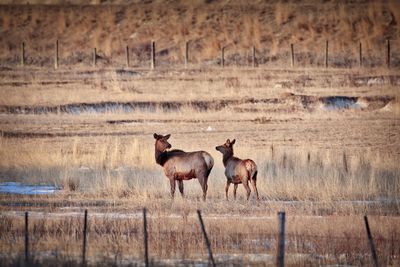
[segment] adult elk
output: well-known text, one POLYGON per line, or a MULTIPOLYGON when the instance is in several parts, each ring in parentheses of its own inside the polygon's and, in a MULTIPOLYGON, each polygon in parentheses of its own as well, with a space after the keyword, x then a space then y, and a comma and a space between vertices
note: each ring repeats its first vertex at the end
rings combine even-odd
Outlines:
POLYGON ((256 194, 258 200, 259 198, 258 192, 256 184, 257 174, 258 173, 256 164, 253 160, 249 159, 242 160, 238 158, 233 156, 233 146, 235 143, 235 139, 231 142, 228 138, 224 145, 216 146, 216 149, 223 154, 223 163, 225 167, 225 174, 227 181, 225 189, 226 195, 226 199, 228 199, 228 192, 230 184, 233 183, 234 185, 234 197, 236 200, 236 192, 238 185, 242 183, 246 190, 247 194, 247 200, 249 199, 251 190, 250 191, 249 182, 251 182, 253 189, 256 194))
POLYGON ((172 147, 167 141, 170 137, 170 134, 164 136, 154 133, 155 143, 155 157, 156 163, 162 166, 165 174, 170 181, 171 195, 172 199, 174 197, 176 181, 178 184, 179 190, 182 196, 184 196, 184 190, 183 181, 192 179, 193 178, 197 178, 203 190, 203 198, 205 201, 208 186, 207 185, 208 178, 214 163, 212 156, 208 153, 204 151, 186 152, 179 150, 166 151, 172 147))

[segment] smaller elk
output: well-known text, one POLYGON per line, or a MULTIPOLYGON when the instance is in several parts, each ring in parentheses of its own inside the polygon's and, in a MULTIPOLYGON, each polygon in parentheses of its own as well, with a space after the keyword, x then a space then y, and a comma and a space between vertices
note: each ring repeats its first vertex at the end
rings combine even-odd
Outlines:
POLYGON ((171 147, 167 140, 168 140, 170 136, 169 134, 164 136, 154 133, 155 143, 155 157, 156 163, 162 166, 166 175, 170 181, 171 193, 171 197, 174 197, 176 181, 178 184, 179 190, 183 197, 184 194, 183 181, 192 179, 193 178, 197 178, 203 190, 203 200, 206 200, 207 187, 207 181, 214 164, 214 160, 210 154, 204 151, 186 152, 179 150, 172 150, 168 151, 171 147))
POLYGON ((236 200, 236 193, 238 184, 243 184, 246 190, 247 194, 247 200, 249 200, 250 195, 251 191, 249 186, 249 182, 251 182, 253 189, 256 194, 258 201, 259 199, 258 191, 256 186, 257 172, 257 166, 253 160, 249 159, 242 160, 236 157, 234 157, 233 146, 235 143, 235 139, 231 141, 227 139, 226 143, 222 145, 216 147, 216 149, 223 154, 223 163, 225 167, 225 174, 227 181, 225 189, 226 194, 226 198, 228 201, 228 191, 231 183, 235 184, 234 185, 234 197, 236 200))

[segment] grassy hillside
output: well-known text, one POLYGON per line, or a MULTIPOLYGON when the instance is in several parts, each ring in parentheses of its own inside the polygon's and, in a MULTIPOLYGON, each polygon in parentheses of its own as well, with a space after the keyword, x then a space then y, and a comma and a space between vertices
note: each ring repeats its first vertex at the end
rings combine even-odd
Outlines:
POLYGON ((21 42, 25 41, 27 64, 38 66, 52 66, 55 39, 60 39, 60 60, 62 65, 90 64, 93 46, 97 48, 100 66, 123 66, 125 62, 125 47, 129 44, 132 66, 147 66, 150 50, 150 41, 155 40, 159 65, 183 62, 184 45, 185 41, 190 41, 190 59, 191 63, 218 64, 221 46, 226 46, 227 64, 248 65, 252 46, 256 48, 258 63, 281 67, 289 65, 290 42, 295 45, 296 63, 301 66, 324 65, 325 42, 329 39, 330 65, 351 67, 358 64, 358 51, 359 41, 363 44, 365 66, 375 66, 384 65, 386 52, 386 39, 392 39, 393 65, 400 65, 399 40, 400 2, 393 0, 381 1, 252 1, 249 5, 248 1, 128 1, 68 1, 29 1, 31 5, 17 5, 28 1, 6 1, 0 7, 0 65, 7 66, 18 64, 21 42))

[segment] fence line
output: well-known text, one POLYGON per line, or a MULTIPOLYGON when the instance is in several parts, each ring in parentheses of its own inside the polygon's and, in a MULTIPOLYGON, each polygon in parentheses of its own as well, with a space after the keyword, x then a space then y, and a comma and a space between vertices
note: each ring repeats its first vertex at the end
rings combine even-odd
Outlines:
POLYGON ((253 68, 256 67, 256 53, 255 46, 253 46, 252 49, 252 64, 253 68))
MULTIPOLYGON (((276 258, 276 266, 280 267, 284 266, 285 252, 285 226, 286 222, 285 215, 285 211, 278 212, 278 238, 276 258)), ((374 267, 379 267, 377 255, 367 216, 364 216, 364 220, 368 239, 368 242, 371 252, 374 267)), ((148 237, 147 214, 147 209, 143 207, 143 214, 144 254, 145 267, 149 266, 148 247, 148 237)), ((82 257, 82 266, 86 266, 87 262, 86 260, 88 227, 88 212, 87 208, 84 212, 83 234, 82 257)), ((209 260, 214 267, 215 265, 215 261, 213 255, 210 241, 208 237, 200 210, 197 210, 198 217, 205 242, 208 250, 209 260)), ((25 260, 28 265, 30 261, 29 242, 29 213, 25 211, 25 229, 24 233, 25 237, 25 260)), ((323 236, 307 235, 304 237, 325 237, 323 236)))
POLYGON ((59 65, 59 47, 58 38, 55 43, 55 64, 54 62, 55 66, 54 64, 55 69, 58 69, 59 65))
POLYGON ((278 212, 278 219, 279 223, 278 230, 278 239, 277 254, 277 258, 276 263, 277 267, 284 267, 285 244, 285 213, 284 211, 282 212, 278 212))
POLYGON ((370 229, 367 216, 364 216, 364 220, 367 233, 368 241, 372 256, 374 265, 375 267, 379 267, 376 251, 374 243, 370 229))
POLYGON ((185 43, 185 68, 188 68, 189 58, 189 43, 187 40, 185 43))
POLYGON ((130 47, 126 46, 126 51, 125 49, 126 55, 126 67, 130 68, 129 67, 129 48, 130 47))
POLYGON ((155 69, 155 41, 152 41, 151 44, 151 69, 155 69))
POLYGON ((21 51, 20 60, 21 66, 24 66, 25 64, 25 42, 22 42, 21 45, 21 51))
POLYGON ((212 251, 210 242, 208 238, 206 230, 204 224, 201 214, 201 211, 199 210, 197 210, 197 212, 199 220, 201 227, 201 229, 203 233, 204 238, 208 251, 209 257, 209 261, 211 261, 212 266, 215 267, 215 262, 214 260, 212 251))
POLYGON ((145 208, 143 208, 143 225, 144 243, 144 256, 145 266, 147 267, 149 266, 148 249, 148 238, 147 221, 147 215, 146 217, 147 209, 145 208))
MULTIPOLYGON (((386 43, 386 52, 384 58, 384 63, 389 70, 392 66, 392 59, 393 49, 391 45, 391 40, 387 38, 386 43)), ((156 62, 155 41, 151 41, 150 46, 150 68, 155 70, 156 66, 156 62)), ((358 59, 357 57, 359 67, 365 67, 364 60, 364 56, 363 45, 361 41, 358 44, 358 59)), ((58 38, 55 42, 54 59, 54 69, 59 69, 59 42, 58 38)), ((26 63, 26 46, 25 42, 21 42, 20 61, 20 65, 25 67, 26 63)), ((291 42, 290 47, 290 65, 292 68, 296 66, 295 44, 291 42)), ((184 68, 188 68, 189 62, 189 41, 185 41, 184 48, 184 68)), ((326 40, 325 43, 324 60, 324 64, 325 68, 329 68, 329 40, 326 40)), ((254 69, 258 65, 256 55, 256 49, 254 45, 251 48, 251 65, 254 69)), ((125 47, 125 64, 127 68, 131 67, 129 46, 127 44, 125 47)), ((220 52, 220 66, 225 68, 225 52, 226 46, 222 46, 220 52)), ((92 53, 92 66, 97 66, 97 61, 98 57, 97 53, 97 49, 95 46, 92 53)), ((246 59, 248 55, 246 52, 246 59)))
POLYGON ((328 54, 329 42, 330 41, 326 40, 325 53, 325 68, 328 68, 328 54))
POLYGON ((391 55, 390 46, 390 39, 387 39, 387 68, 390 68, 391 55))
POLYGON ((294 45, 293 44, 289 45, 291 46, 291 67, 293 68, 295 63, 293 62, 295 62, 294 49, 294 45))
POLYGON ((87 224, 88 210, 85 210, 84 216, 84 220, 83 237, 82 255, 82 266, 86 266, 86 255, 87 237, 87 224))
POLYGON ((28 216, 28 212, 25 212, 25 261, 28 265, 29 261, 29 233, 28 216))
POLYGON ((224 60, 225 62, 224 56, 224 52, 225 48, 224 45, 221 49, 221 67, 224 67, 225 63, 224 60))
POLYGON ((97 62, 97 51, 95 47, 93 50, 93 66, 96 66, 97 62))

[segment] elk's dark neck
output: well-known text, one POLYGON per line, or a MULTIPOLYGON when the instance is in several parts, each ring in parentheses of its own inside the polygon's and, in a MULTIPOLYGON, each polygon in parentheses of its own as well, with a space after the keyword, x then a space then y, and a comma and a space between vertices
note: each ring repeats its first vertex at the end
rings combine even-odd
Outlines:
POLYGON ((229 159, 231 159, 233 156, 233 151, 225 153, 223 155, 223 162, 224 166, 226 166, 229 159))
POLYGON ((162 152, 156 149, 155 150, 155 157, 156 163, 162 166, 163 166, 168 159, 168 157, 167 152, 162 152))

